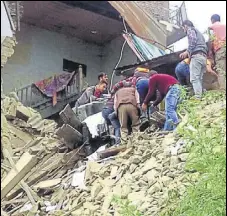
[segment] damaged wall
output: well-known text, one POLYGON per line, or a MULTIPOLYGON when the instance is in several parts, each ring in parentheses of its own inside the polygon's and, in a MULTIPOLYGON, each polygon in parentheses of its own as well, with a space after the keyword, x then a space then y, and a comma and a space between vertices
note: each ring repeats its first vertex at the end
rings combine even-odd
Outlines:
POLYGON ((17 89, 23 87, 41 79, 47 78, 52 75, 63 71, 63 58, 87 65, 87 80, 89 83, 93 83, 101 69, 100 65, 101 61, 100 55, 101 53, 101 47, 91 44, 86 43, 76 38, 68 37, 67 36, 25 24, 21 24, 21 31, 16 34, 18 44, 15 48, 15 53, 7 63, 2 71, 3 87, 6 94, 15 88, 17 89), (13 75, 15 79, 11 79, 13 75))
MULTIPOLYGON (((103 71, 110 75, 119 58, 122 45, 124 41, 122 36, 120 36, 103 47, 94 44, 88 43, 78 39, 54 32, 46 30, 22 23, 21 26, 21 31, 16 34, 18 44, 15 48, 15 52, 2 70, 3 86, 5 93, 24 87, 36 81, 46 78, 63 70, 63 58, 76 62, 87 65, 87 75, 86 80, 90 85, 97 84, 97 74, 103 71), (13 75, 15 79, 11 79, 13 75)), ((120 66, 136 63, 136 56, 126 43, 120 66)))

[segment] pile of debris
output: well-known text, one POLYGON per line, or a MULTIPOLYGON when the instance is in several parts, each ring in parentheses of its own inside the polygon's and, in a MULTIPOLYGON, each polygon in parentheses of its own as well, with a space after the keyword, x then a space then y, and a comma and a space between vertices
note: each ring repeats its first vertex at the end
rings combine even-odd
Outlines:
POLYGON ((83 150, 79 148, 69 152, 63 140, 61 140, 56 136, 55 132, 57 125, 54 121, 42 119, 39 113, 32 109, 22 105, 15 94, 11 94, 9 98, 4 96, 1 99, 1 202, 1 209, 11 215, 18 215, 22 211, 21 209, 27 202, 31 204, 35 212, 37 212, 34 208, 38 208, 42 200, 40 194, 34 191, 39 182, 51 179, 61 178, 70 168, 74 168, 80 158, 84 157, 83 150))
POLYGON ((101 152, 97 152, 87 157, 82 146, 69 152, 67 145, 63 140, 59 139, 56 133, 59 129, 54 121, 42 119, 39 113, 22 105, 14 94, 2 99, 1 114, 1 141, 2 153, 1 188, 2 212, 11 215, 56 215, 121 215, 121 208, 112 200, 115 196, 124 200, 128 200, 134 205, 145 215, 157 215, 164 208, 168 198, 168 194, 174 191, 182 196, 189 181, 193 176, 186 174, 184 170, 185 161, 188 155, 183 141, 178 138, 176 134, 155 131, 157 128, 163 125, 165 119, 161 112, 152 113, 151 121, 153 126, 142 133, 134 134, 125 145, 105 150, 105 146, 101 147, 101 152))
POLYGON ((197 174, 189 175, 185 173, 184 168, 185 162, 188 155, 185 144, 181 139, 177 141, 177 137, 172 133, 166 135, 161 132, 155 132, 150 134, 141 133, 130 138, 124 150, 116 156, 100 161, 88 161, 86 165, 76 170, 74 174, 68 182, 72 184, 65 189, 63 185, 57 189, 49 200, 54 209, 50 215, 95 215, 99 216, 104 215, 121 215, 121 208, 113 201, 116 197, 120 199, 127 200, 132 204, 138 208, 142 215, 159 215, 160 211, 165 207, 169 197, 169 193, 174 192, 181 196, 183 195, 187 187, 194 181, 197 174), (58 205, 62 206, 62 210, 57 210, 58 205), (72 185, 77 187, 72 191, 72 185))

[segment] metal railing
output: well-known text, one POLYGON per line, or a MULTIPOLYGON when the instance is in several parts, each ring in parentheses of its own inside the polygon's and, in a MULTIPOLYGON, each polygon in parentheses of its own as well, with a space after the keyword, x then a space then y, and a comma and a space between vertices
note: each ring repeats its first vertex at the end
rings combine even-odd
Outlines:
MULTIPOLYGON (((32 84, 27 86, 26 86, 17 90, 16 92, 19 99, 21 103, 27 106, 34 108, 36 108, 42 105, 43 104, 50 102, 52 102, 52 98, 48 97, 41 92, 34 84, 32 84)), ((79 73, 75 74, 69 85, 62 91, 57 93, 57 100, 58 102, 64 100, 65 100, 79 93, 79 81, 78 77, 79 73)))

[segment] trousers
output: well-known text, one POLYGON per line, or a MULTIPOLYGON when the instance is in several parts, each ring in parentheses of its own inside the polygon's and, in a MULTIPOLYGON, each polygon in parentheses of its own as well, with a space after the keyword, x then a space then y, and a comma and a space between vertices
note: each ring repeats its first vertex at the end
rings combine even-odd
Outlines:
POLYGON ((131 104, 121 104, 118 108, 118 117, 120 122, 121 130, 121 137, 125 139, 128 134, 128 123, 129 119, 131 120, 131 124, 132 132, 137 132, 139 131, 140 121, 139 115, 138 108, 131 104))
POLYGON ((206 57, 200 54, 196 54, 191 57, 190 66, 190 81, 193 87, 194 93, 196 98, 200 99, 202 97, 203 89, 203 76, 205 72, 206 74, 206 57))
POLYGON ((171 131, 175 129, 177 124, 179 123, 179 120, 177 114, 177 106, 180 101, 180 89, 178 85, 173 85, 169 90, 165 98, 165 114, 166 120, 164 126, 164 130, 167 131, 171 131))

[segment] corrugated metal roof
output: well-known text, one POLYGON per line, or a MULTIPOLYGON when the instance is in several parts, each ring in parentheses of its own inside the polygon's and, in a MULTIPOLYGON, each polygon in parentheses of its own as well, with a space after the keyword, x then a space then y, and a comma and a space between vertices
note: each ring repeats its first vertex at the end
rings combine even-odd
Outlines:
POLYGON ((140 37, 151 39, 155 40, 156 41, 165 46, 166 44, 167 33, 163 26, 154 18, 152 18, 152 15, 147 14, 147 12, 140 6, 135 2, 131 1, 109 1, 109 2, 121 15, 125 20, 129 26, 134 32, 134 33, 140 37))
POLYGON ((183 52, 182 51, 178 51, 180 52, 177 52, 158 57, 151 60, 145 61, 135 64, 133 64, 117 68, 116 71, 116 75, 120 75, 122 73, 120 72, 128 71, 132 71, 137 67, 141 66, 145 66, 151 69, 151 68, 155 70, 162 65, 166 65, 170 64, 174 62, 176 62, 176 63, 181 61, 179 54, 183 52))

